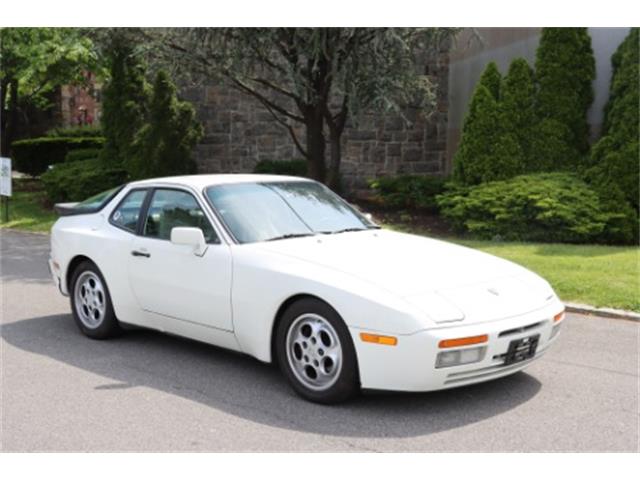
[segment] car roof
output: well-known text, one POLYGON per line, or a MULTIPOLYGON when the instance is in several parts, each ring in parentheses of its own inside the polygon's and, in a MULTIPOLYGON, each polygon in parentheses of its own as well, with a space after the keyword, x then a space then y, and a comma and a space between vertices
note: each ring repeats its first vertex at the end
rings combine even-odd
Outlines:
POLYGON ((239 183, 274 182, 312 181, 306 178, 290 176, 259 174, 201 174, 197 175, 192 175, 155 178, 132 182, 127 185, 134 187, 139 187, 153 184, 190 186, 191 187, 200 190, 208 186, 239 183))

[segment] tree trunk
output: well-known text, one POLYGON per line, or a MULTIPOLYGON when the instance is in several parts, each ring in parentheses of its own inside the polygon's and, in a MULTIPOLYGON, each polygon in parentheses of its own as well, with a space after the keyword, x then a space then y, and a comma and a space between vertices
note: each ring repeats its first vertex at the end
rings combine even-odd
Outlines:
POLYGON ((341 147, 341 132, 334 128, 330 128, 330 163, 327 178, 327 186, 338 193, 341 187, 340 182, 341 147))
POLYGON ((326 178, 325 149, 326 149, 324 131, 323 133, 324 121, 323 115, 313 112, 305 116, 306 136, 306 149, 308 157, 308 172, 310 177, 320 182, 324 183, 326 178))
POLYGON ((10 95, 8 107, 4 121, 4 125, 2 141, 2 156, 9 156, 11 143, 14 138, 14 133, 17 125, 18 117, 18 94, 17 81, 14 79, 9 79, 6 83, 10 95))
POLYGON ((7 156, 7 150, 5 134, 6 130, 6 122, 5 101, 7 90, 8 82, 4 79, 0 81, 0 130, 1 134, 0 139, 0 156, 7 156))

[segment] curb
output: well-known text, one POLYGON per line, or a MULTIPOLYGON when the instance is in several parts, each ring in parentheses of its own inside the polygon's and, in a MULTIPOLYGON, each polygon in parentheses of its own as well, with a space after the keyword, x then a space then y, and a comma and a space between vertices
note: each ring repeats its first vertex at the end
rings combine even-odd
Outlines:
POLYGON ((599 308, 588 305, 572 303, 565 303, 566 310, 567 312, 611 318, 631 321, 640 323, 640 313, 629 311, 610 308, 599 308))

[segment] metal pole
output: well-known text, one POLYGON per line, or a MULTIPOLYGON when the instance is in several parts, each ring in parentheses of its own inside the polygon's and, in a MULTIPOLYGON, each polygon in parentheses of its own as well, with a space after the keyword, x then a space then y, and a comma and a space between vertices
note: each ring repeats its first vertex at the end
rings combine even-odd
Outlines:
POLYGON ((3 209, 3 223, 8 223, 9 219, 9 197, 7 196, 1 196, 2 201, 3 205, 2 211, 3 209))

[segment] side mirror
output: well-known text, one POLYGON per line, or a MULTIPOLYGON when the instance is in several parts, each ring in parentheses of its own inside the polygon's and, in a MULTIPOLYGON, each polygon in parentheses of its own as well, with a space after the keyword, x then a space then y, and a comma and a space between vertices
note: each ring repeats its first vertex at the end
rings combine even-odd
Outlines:
POLYGON ((174 227, 171 231, 171 243, 178 245, 183 245, 192 246, 194 250, 194 254, 200 257, 204 255, 208 247, 202 230, 198 228, 188 227, 174 227))

